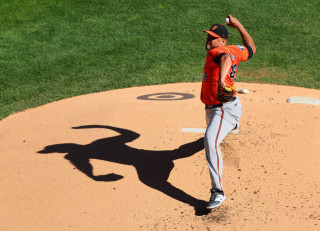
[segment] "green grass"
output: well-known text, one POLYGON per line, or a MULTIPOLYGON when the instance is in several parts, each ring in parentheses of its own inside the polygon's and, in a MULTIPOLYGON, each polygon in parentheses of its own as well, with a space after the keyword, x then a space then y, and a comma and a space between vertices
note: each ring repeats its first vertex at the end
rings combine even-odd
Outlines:
MULTIPOLYGON (((202 31, 209 28, 212 23, 224 23, 225 15, 230 13, 240 20, 253 37, 257 47, 257 54, 249 61, 242 64, 238 73, 238 81, 257 82, 299 86, 320 89, 320 79, 317 68, 320 62, 318 53, 320 33, 318 14, 320 3, 316 0, 302 2, 297 0, 277 1, 239 0, 227 1, 155 0, 122 0, 118 1, 104 0, 0 0, 0 119, 4 118, 12 113, 57 100, 77 95, 125 87, 178 82, 201 82, 205 55, 204 44, 206 36, 202 31)), ((241 44, 241 38, 236 30, 230 28, 228 44, 241 44)))

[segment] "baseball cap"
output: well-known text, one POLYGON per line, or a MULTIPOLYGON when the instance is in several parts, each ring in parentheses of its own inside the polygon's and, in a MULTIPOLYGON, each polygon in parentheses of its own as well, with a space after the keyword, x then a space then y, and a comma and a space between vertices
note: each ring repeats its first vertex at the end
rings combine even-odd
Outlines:
POLYGON ((205 32, 209 34, 214 37, 219 38, 219 37, 227 39, 228 37, 228 31, 226 27, 222 24, 213 24, 210 29, 211 30, 203 31, 204 32, 205 32))

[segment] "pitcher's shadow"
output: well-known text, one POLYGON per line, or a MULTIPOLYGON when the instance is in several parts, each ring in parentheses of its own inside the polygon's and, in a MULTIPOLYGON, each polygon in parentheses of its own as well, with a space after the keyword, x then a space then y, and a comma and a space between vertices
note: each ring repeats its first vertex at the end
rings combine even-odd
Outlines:
POLYGON ((98 181, 113 181, 120 180, 123 176, 113 173, 97 176, 93 175, 93 168, 89 160, 94 159, 103 160, 121 164, 130 165, 134 166, 137 172, 140 181, 146 185, 163 193, 177 200, 194 207, 197 215, 206 215, 209 211, 205 209, 206 202, 195 198, 181 190, 177 188, 167 181, 171 171, 174 167, 173 161, 179 159, 189 157, 203 149, 203 137, 193 142, 185 144, 174 150, 160 151, 137 149, 131 147, 125 144, 131 142, 138 138, 140 135, 132 131, 126 129, 109 126, 95 125, 88 125, 86 126, 74 127, 73 129, 101 128, 108 129, 118 132, 121 135, 101 139, 94 141, 90 144, 84 145, 65 143, 46 146, 44 149, 38 152, 42 154, 57 153, 67 153, 65 157, 79 170, 92 179, 98 181))

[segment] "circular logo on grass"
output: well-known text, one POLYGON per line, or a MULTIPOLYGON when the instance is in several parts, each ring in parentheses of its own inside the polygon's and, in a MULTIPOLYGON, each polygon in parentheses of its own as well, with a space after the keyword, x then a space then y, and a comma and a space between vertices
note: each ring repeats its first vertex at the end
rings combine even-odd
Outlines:
POLYGON ((137 99, 142 100, 155 100, 164 101, 181 100, 185 100, 190 99, 196 97, 192 94, 186 93, 178 93, 171 92, 167 93, 156 93, 152 94, 144 95, 137 97, 137 99))

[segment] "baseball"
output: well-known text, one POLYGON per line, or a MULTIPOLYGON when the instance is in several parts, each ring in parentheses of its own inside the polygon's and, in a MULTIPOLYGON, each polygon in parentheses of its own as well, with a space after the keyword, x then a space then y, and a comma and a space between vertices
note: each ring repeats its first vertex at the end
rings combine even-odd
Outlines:
POLYGON ((230 20, 229 17, 226 17, 225 20, 226 24, 229 24, 230 20))
POLYGON ((247 89, 238 89, 237 92, 240 93, 244 94, 248 94, 251 92, 247 89))

